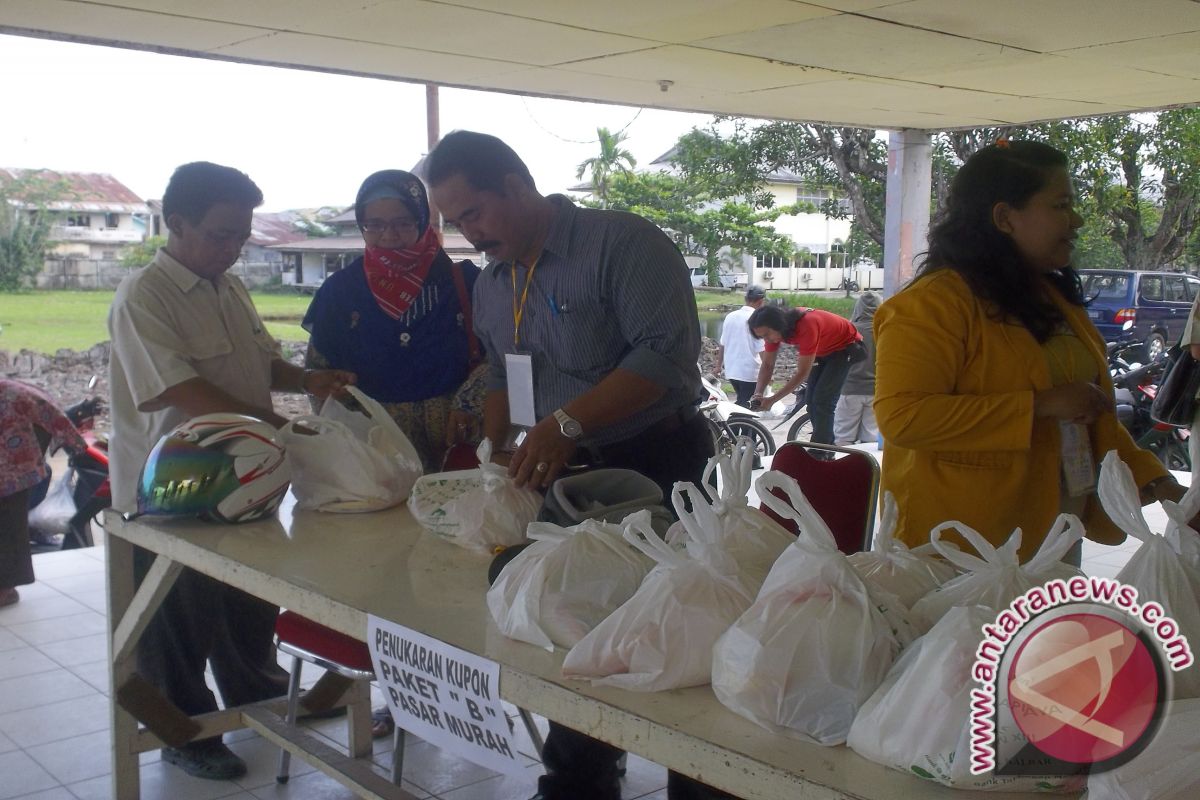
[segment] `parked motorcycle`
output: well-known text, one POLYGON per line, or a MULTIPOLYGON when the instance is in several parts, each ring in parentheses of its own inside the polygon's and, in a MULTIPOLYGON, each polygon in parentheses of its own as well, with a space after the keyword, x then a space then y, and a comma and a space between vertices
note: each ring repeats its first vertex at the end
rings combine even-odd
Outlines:
POLYGON ((1128 361, 1124 358, 1132 352, 1130 348, 1110 344, 1108 348, 1110 370, 1114 384, 1117 419, 1127 428, 1137 445, 1153 452, 1168 469, 1179 471, 1190 471, 1189 430, 1160 423, 1151 418, 1150 409, 1167 366, 1166 361, 1161 358, 1144 365, 1128 361))
MULTIPOLYGON (((104 510, 111 505, 107 444, 107 438, 94 433, 95 418, 103 411, 104 405, 100 397, 92 396, 64 409, 64 413, 84 438, 87 445, 85 451, 69 456, 67 473, 60 479, 69 489, 74 508, 59 547, 64 550, 94 545, 90 523, 104 510)), ((30 511, 32 519, 36 509, 47 499, 51 479, 49 475, 31 494, 30 511)), ((97 380, 94 375, 86 388, 90 392, 95 388, 97 380)), ((46 549, 47 541, 35 542, 40 550, 46 549)))
POLYGON ((702 374, 701 378, 708 397, 700 404, 700 410, 708 420, 713 431, 714 439, 719 449, 730 448, 739 437, 746 437, 752 441, 757 457, 773 455, 776 447, 773 435, 760 420, 762 414, 744 407, 730 400, 720 384, 711 377, 702 374))

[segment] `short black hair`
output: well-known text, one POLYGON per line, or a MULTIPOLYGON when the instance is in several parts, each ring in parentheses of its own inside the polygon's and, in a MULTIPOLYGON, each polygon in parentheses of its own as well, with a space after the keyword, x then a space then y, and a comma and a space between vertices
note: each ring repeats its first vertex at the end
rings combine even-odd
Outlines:
POLYGON ((174 172, 162 197, 162 212, 164 221, 177 214, 194 224, 199 224, 211 207, 219 203, 229 203, 253 209, 261 205, 263 201, 263 193, 247 174, 233 168, 209 162, 200 161, 181 165, 174 172))
POLYGON ((426 165, 426 177, 430 186, 435 186, 460 173, 473 188, 503 194, 505 190, 504 181, 507 175, 514 174, 520 178, 532 189, 536 190, 536 186, 528 167, 511 147, 497 137, 472 131, 458 130, 444 136, 427 158, 426 165))

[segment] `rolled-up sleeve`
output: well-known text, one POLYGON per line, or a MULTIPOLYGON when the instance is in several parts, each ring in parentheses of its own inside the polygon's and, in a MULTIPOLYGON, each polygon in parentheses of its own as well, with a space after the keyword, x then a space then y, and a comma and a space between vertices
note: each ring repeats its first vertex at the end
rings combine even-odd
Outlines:
POLYGON ((665 234, 648 224, 630 230, 621 240, 611 263, 612 304, 622 336, 632 346, 617 365, 666 388, 679 388, 685 385, 685 375, 694 370, 699 356, 700 334, 694 295, 684 260, 676 247, 665 234))

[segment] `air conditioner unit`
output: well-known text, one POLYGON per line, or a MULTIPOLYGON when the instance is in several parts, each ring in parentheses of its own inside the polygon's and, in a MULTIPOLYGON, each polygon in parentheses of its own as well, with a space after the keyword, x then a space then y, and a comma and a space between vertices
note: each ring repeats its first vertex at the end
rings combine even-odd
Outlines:
POLYGON ((763 280, 770 281, 774 279, 773 273, 769 271, 765 271, 761 276, 763 280))

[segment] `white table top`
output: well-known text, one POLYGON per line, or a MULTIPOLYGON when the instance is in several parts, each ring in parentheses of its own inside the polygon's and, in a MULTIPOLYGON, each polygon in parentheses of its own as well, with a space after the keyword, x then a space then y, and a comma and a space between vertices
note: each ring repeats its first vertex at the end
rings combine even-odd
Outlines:
MULTIPOLYGON (((931 800, 968 797, 968 792, 951 790, 867 761, 845 747, 822 747, 774 735, 722 707, 708 686, 655 693, 635 693, 562 679, 560 666, 565 650, 548 651, 503 637, 492 622, 485 601, 489 557, 463 550, 421 530, 404 507, 371 514, 331 514, 293 510, 290 496, 276 519, 241 525, 218 525, 193 520, 144 518, 127 523, 110 514, 108 532, 357 638, 365 638, 368 612, 500 663, 502 696, 508 701, 632 751, 651 760, 752 800, 815 800, 819 798, 862 798, 872 800, 931 800)), ((987 792, 993 800, 1028 798, 1032 795, 987 792)))

